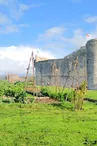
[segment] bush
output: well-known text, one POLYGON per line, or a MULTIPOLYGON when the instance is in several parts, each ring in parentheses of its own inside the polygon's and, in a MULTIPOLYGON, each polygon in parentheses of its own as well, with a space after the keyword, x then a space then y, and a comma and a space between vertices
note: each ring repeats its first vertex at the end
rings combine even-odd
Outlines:
POLYGON ((14 100, 10 98, 5 98, 7 99, 2 99, 2 102, 7 103, 13 103, 14 101, 14 100))
POLYGON ((71 89, 66 93, 66 97, 67 101, 71 102, 73 97, 73 93, 74 95, 73 91, 74 93, 73 89, 71 89))
POLYGON ((46 87, 42 87, 44 88, 41 88, 41 93, 46 96, 49 96, 48 89, 46 87))
POLYGON ((4 96, 5 94, 5 90, 8 88, 9 84, 7 81, 3 80, 1 80, 0 83, 0 97, 4 96))
POLYGON ((34 98, 32 97, 30 97, 29 101, 31 104, 34 100, 34 98))
POLYGON ((1 98, 4 94, 4 90, 1 86, 0 88, 0 96, 1 98))
POLYGON ((56 99, 60 101, 64 101, 66 99, 67 91, 64 90, 63 92, 62 87, 60 88, 59 86, 59 90, 56 90, 56 87, 53 87, 49 86, 47 87, 43 87, 41 88, 41 92, 44 96, 48 96, 52 98, 56 99))
MULTIPOLYGON (((6 81, 0 81, 0 96, 2 97, 3 96, 12 97, 16 98, 14 100, 15 102, 19 102, 24 103, 24 102, 26 96, 26 92, 24 90, 24 83, 20 83, 22 82, 15 84, 9 83, 6 81)), ((4 102, 7 102, 5 99, 4 102)))
POLYGON ((5 96, 7 96, 14 97, 15 96, 15 92, 13 87, 12 89, 11 87, 5 90, 5 96))
POLYGON ((15 93, 15 97, 14 101, 17 102, 25 103, 26 92, 19 92, 21 93, 17 92, 19 93, 15 93))
POLYGON ((82 110, 83 108, 82 109, 84 97, 87 91, 87 83, 84 81, 78 88, 74 89, 73 88, 72 95, 72 101, 74 105, 74 108, 78 110, 82 110))
POLYGON ((34 98, 30 96, 31 97, 26 97, 25 102, 26 103, 32 103, 34 100, 34 98))

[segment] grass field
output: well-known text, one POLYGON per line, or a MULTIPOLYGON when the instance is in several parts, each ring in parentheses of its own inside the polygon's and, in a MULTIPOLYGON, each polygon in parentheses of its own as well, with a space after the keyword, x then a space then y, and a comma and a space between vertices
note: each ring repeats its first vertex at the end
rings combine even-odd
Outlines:
POLYGON ((73 108, 71 103, 67 102, 63 103, 65 104, 42 104, 38 103, 28 104, 22 104, 18 103, 18 104, 14 103, 6 104, 0 104, 0 146, 85 146, 90 146, 97 145, 97 105, 96 103, 84 102, 84 110, 80 111, 73 111, 72 108, 73 108))
POLYGON ((97 90, 88 90, 85 97, 93 99, 96 99, 97 101, 97 90))

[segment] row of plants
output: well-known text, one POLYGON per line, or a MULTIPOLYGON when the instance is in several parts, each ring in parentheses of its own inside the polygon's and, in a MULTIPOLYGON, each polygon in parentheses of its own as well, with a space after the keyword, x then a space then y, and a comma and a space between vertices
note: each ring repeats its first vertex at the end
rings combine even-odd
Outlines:
POLYGON ((24 83, 21 83, 21 82, 13 84, 8 82, 9 81, 2 80, 4 81, 0 81, 0 95, 2 102, 8 102, 6 103, 15 102, 28 103, 33 101, 34 99, 32 96, 28 95, 24 89, 24 83))
POLYGON ((56 99, 60 101, 64 101, 66 100, 72 102, 74 104, 74 108, 77 109, 82 109, 83 103, 84 98, 86 93, 87 93, 87 83, 84 81, 79 87, 75 88, 69 88, 55 87, 48 86, 44 87, 41 88, 41 92, 44 96, 48 96, 52 98, 56 99))
MULTIPOLYGON (((74 108, 77 109, 82 109, 83 102, 87 89, 87 84, 88 83, 84 82, 77 88, 66 88, 55 86, 52 87, 52 86, 41 87, 41 94, 44 96, 48 96, 55 99, 60 101, 64 101, 66 100, 72 102, 74 104, 74 108)), ((34 98, 33 97, 28 95, 24 89, 25 85, 25 84, 20 82, 13 84, 6 81, 0 81, 0 96, 3 102, 17 102, 26 103, 33 102, 34 98), (9 98, 4 98, 7 97, 9 98)))
MULTIPOLYGON (((52 98, 56 99, 60 101, 62 101, 66 99, 67 97, 67 92, 70 90, 66 88, 67 89, 62 89, 62 87, 57 87, 57 88, 54 86, 43 86, 45 87, 41 87, 41 91, 42 95, 51 97, 52 98)), ((68 100, 72 100, 70 99, 68 98, 68 100)))
POLYGON ((30 96, 31 95, 27 95, 22 101, 21 98, 17 101, 16 100, 13 96, 13 98, 9 97, 4 97, 6 98, 2 97, 0 99, 0 103, 18 103, 29 104, 33 102, 34 101, 34 97, 30 96))

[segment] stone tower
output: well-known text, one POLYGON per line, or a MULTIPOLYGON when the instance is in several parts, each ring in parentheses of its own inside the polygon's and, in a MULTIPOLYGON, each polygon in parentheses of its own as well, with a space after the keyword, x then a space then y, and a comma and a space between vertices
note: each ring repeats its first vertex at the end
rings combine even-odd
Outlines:
POLYGON ((86 44, 86 49, 87 63, 87 77, 88 85, 88 89, 95 90, 97 89, 97 39, 91 39, 93 40, 89 40, 86 44))

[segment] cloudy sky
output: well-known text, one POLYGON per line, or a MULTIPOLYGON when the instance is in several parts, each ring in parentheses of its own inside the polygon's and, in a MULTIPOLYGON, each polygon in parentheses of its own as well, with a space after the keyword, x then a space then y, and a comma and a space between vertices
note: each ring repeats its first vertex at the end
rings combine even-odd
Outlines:
POLYGON ((35 55, 36 54, 38 49, 38 55, 49 58, 62 58, 68 54, 80 48, 80 46, 85 45, 88 40, 97 37, 97 0, 42 0, 0 0, 0 74, 7 72, 25 74, 28 63, 29 58, 32 50, 33 50, 35 55))

